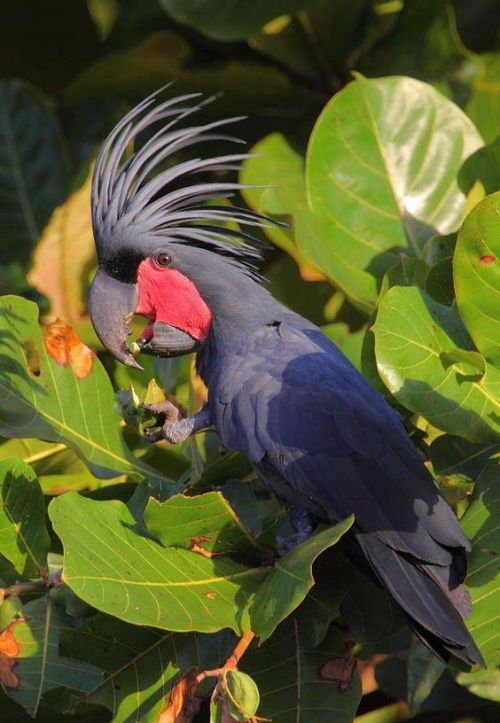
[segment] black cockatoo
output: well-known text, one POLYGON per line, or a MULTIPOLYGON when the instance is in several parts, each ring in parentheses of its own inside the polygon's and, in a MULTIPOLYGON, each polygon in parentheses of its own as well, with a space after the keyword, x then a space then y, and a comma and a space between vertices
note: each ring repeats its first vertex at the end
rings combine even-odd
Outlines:
POLYGON ((204 104, 195 93, 160 102, 158 92, 143 101, 119 122, 105 142, 95 166, 92 193, 92 216, 99 266, 90 291, 90 314, 99 339, 118 360, 133 367, 138 365, 127 345, 128 321, 136 313, 149 321, 138 342, 143 351, 167 357, 196 351, 196 369, 208 388, 208 403, 192 418, 180 419, 176 408, 168 404, 157 409, 163 424, 161 436, 175 443, 213 424, 226 448, 245 453, 260 478, 288 503, 299 539, 312 530, 312 519, 332 523, 356 515, 348 546, 354 559, 363 558, 379 582, 401 607, 415 633, 444 660, 454 657, 468 664, 482 663, 482 658, 463 621, 471 606, 463 583, 466 573, 466 552, 471 548, 450 508, 441 496, 397 414, 367 382, 318 327, 272 298, 254 267, 260 256, 249 232, 265 220, 250 211, 220 202, 242 188, 236 183, 194 177, 201 173, 235 170, 246 154, 236 153, 210 158, 193 158, 168 167, 165 162, 178 152, 207 141, 237 141, 219 130, 238 119, 195 125, 181 124, 204 104), (126 155, 133 141, 137 150, 126 155), (140 135, 148 136, 140 145, 137 140, 140 135))

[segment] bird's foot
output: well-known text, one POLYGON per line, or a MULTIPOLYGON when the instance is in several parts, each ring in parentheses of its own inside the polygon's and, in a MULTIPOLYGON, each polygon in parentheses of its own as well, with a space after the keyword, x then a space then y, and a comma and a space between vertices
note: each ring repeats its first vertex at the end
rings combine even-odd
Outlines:
POLYGON ((177 444, 184 441, 192 434, 200 430, 210 426, 210 415, 206 406, 193 416, 182 418, 179 410, 176 405, 168 400, 164 400, 153 404, 147 405, 147 409, 156 415, 156 424, 153 426, 161 428, 145 432, 144 436, 146 440, 153 443, 161 440, 165 440, 173 444, 177 444))
POLYGON ((316 522, 313 514, 303 508, 296 506, 290 506, 289 511, 290 523, 296 532, 283 536, 277 536, 276 540, 278 552, 281 556, 285 554, 301 543, 306 541, 312 534, 316 526, 316 522))

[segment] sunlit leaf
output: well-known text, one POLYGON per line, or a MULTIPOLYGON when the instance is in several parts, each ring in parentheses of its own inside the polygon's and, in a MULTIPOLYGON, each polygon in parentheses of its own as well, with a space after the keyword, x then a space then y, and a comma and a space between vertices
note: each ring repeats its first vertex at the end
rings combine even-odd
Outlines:
POLYGON ((374 328, 378 370, 385 384, 400 403, 414 412, 422 415, 438 429, 461 436, 472 442, 492 442, 497 440, 500 427, 500 372, 490 364, 483 375, 465 361, 452 361, 441 354, 457 350, 475 351, 457 313, 449 307, 437 303, 423 291, 414 287, 393 287, 382 299, 374 328))
MULTIPOLYGON (((182 632, 187 631, 213 632, 228 627, 239 633, 249 628, 249 605, 257 589, 268 573, 268 569, 246 567, 234 561, 227 555, 211 556, 173 546, 166 547, 136 531, 136 521, 127 507, 119 501, 99 502, 69 493, 53 500, 49 509, 51 521, 64 546, 64 579, 77 595, 98 610, 111 614, 128 622, 182 632)), ((190 498, 196 507, 198 498, 190 498)))
POLYGON ((66 347, 61 339, 52 336, 52 342, 48 349, 46 342, 49 336, 42 337, 42 331, 38 324, 38 309, 32 302, 13 296, 0 298, 0 338, 2 342, 0 373, 0 434, 9 437, 34 437, 66 444, 78 454, 96 476, 110 478, 126 473, 136 479, 148 477, 161 483, 164 478, 132 455, 127 448, 119 430, 118 419, 114 411, 114 398, 110 381, 97 358, 84 355, 87 360, 93 359, 90 370, 81 377, 83 356, 71 356, 77 353, 77 346, 66 347))
POLYGON ((410 78, 391 77, 370 80, 360 77, 333 97, 320 116, 310 139, 306 167, 306 185, 310 214, 303 217, 298 236, 298 243, 319 269, 332 279, 354 300, 368 307, 374 303, 383 274, 398 261, 398 251, 403 250, 419 258, 425 257, 425 244, 438 234, 448 234, 459 226, 466 198, 457 185, 456 177, 463 161, 482 145, 482 140, 474 127, 460 109, 429 86, 410 78))
POLYGON ((500 477, 498 466, 489 466, 481 474, 476 484, 472 501, 462 520, 462 529, 472 542, 472 552, 469 556, 468 574, 466 584, 472 598, 472 612, 467 624, 488 665, 497 667, 500 663, 500 648, 498 644, 500 633, 499 623, 500 617, 500 560, 498 552, 500 545, 499 507, 500 495, 499 481, 500 477))
POLYGON ((459 233, 453 263, 453 272, 458 310, 467 328, 477 347, 490 362, 500 365, 500 191, 487 197, 477 205, 467 217, 459 233))

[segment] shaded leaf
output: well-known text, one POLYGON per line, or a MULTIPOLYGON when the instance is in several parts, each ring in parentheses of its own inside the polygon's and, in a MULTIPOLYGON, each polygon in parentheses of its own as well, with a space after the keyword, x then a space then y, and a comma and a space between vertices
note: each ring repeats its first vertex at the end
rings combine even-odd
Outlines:
POLYGON ((437 474, 457 477, 465 481, 475 481, 489 461, 500 456, 500 444, 482 445, 470 443, 460 437, 451 435, 442 435, 432 442, 430 449, 430 455, 434 470, 437 474))
POLYGON ((489 361, 500 366, 500 191, 487 197, 476 206, 467 217, 459 233, 453 263, 453 270, 458 310, 466 326, 478 349, 489 361))
POLYGON ((188 634, 178 634, 130 625, 105 615, 100 614, 85 623, 77 630, 64 630, 61 637, 63 654, 99 666, 103 671, 102 682, 86 693, 76 698, 76 703, 98 703, 106 706, 112 713, 114 723, 126 723, 131 720, 155 720, 167 701, 173 686, 190 666, 197 666, 200 670, 215 668, 222 664, 234 643, 234 638, 225 631, 212 635, 188 634))
POLYGON ((262 645, 247 652, 240 664, 240 668, 251 675, 256 682, 260 693, 259 715, 271 719, 277 723, 310 723, 312 717, 319 723, 351 723, 361 697, 361 688, 357 669, 352 670, 351 679, 341 690, 338 683, 321 677, 319 669, 333 659, 341 659, 345 653, 345 644, 339 631, 332 628, 320 645, 314 649, 305 648, 297 621, 292 618, 283 623, 271 638, 262 645))
POLYGON ((306 184, 309 207, 314 217, 304 216, 298 243, 316 265, 354 300, 370 308, 376 299, 380 282, 385 272, 398 261, 398 252, 404 250, 420 258, 424 256, 424 246, 433 236, 448 234, 459 226, 466 198, 457 185, 456 177, 463 161, 483 143, 474 127, 460 109, 429 86, 410 78, 391 77, 371 80, 360 77, 333 97, 320 116, 310 138, 306 168, 306 184), (399 141, 411 135, 412 145, 399 141), (435 165, 438 154, 441 162, 435 165))
POLYGON ((483 55, 476 56, 478 69, 473 85, 472 92, 466 107, 466 111, 477 127, 487 143, 493 142, 500 132, 499 120, 500 116, 500 53, 491 53, 483 55))
POLYGON ((456 312, 450 308, 437 303, 422 290, 412 287, 393 287, 382 299, 374 328, 377 364, 380 375, 386 385, 399 402, 414 412, 422 415, 437 428, 463 437, 472 442, 492 442, 496 440, 500 426, 500 372, 491 365, 487 365, 484 376, 478 379, 477 369, 462 361, 443 361, 441 354, 459 349, 473 352, 472 344, 456 312))
POLYGON ((33 247, 55 207, 63 201, 67 187, 67 163, 59 129, 45 99, 32 87, 21 81, 0 81, 0 213, 2 232, 2 264, 16 258, 25 264, 33 247))
POLYGON ((469 556, 468 573, 466 584, 472 598, 472 612, 467 624, 489 667, 500 665, 500 649, 498 642, 500 631, 498 622, 500 618, 500 537, 499 514, 500 507, 499 470, 498 466, 488 466, 481 474, 477 481, 472 500, 461 522, 463 531, 472 540, 472 552, 469 556))
POLYGON ((11 562, 20 577, 38 577, 47 570, 47 558, 50 542, 45 522, 45 506, 41 489, 33 470, 24 462, 10 458, 0 462, 0 484, 1 494, 0 517, 0 554, 11 562))
POLYGON ((355 517, 352 515, 345 520, 314 535, 304 542, 296 546, 292 550, 276 561, 272 570, 257 592, 251 613, 253 631, 263 641, 270 637, 279 623, 287 617, 303 600, 314 584, 314 579, 312 575, 312 565, 316 558, 325 550, 335 544, 352 525, 355 517))
POLYGON ((36 247, 33 260, 33 267, 28 275, 28 281, 49 299, 51 312, 54 316, 60 317, 70 323, 79 321, 86 311, 86 277, 95 256, 95 251, 90 214, 90 194, 91 172, 84 183, 77 191, 72 193, 64 203, 55 210, 36 247))
POLYGON ((408 705, 412 714, 416 714, 421 708, 424 701, 428 698, 445 669, 445 663, 437 658, 433 652, 416 640, 413 640, 407 664, 407 687, 408 705))
POLYGON ((143 40, 138 46, 113 53, 98 61, 77 77, 67 89, 66 98, 69 103, 77 103, 87 100, 104 98, 112 94, 142 94, 156 90, 171 80, 176 80, 175 94, 203 90, 205 94, 225 92, 214 107, 218 118, 229 112, 239 113, 242 108, 251 109, 254 116, 261 114, 265 116, 272 115, 300 115, 313 99, 310 93, 300 88, 294 88, 285 75, 275 68, 253 62, 233 60, 223 65, 217 63, 193 67, 190 47, 181 37, 172 33, 158 32, 143 40))
POLYGON ((189 26, 201 33, 219 41, 229 41, 242 40, 258 30, 266 23, 277 16, 294 13, 306 6, 311 0, 254 0, 250 3, 240 0, 161 0, 160 4, 175 21, 189 26))
POLYGON ((23 618, 13 623, 12 632, 19 649, 15 655, 16 659, 15 672, 19 682, 15 687, 7 688, 9 695, 26 709, 32 716, 36 715, 42 696, 46 691, 62 686, 77 690, 86 690, 96 685, 101 678, 100 671, 86 664, 60 657, 58 650, 60 628, 69 624, 71 619, 56 606, 48 594, 25 605, 23 618))
MULTIPOLYGON (((55 361, 56 351, 49 355, 38 324, 38 309, 31 301, 7 295, 0 300, 0 337, 2 344, 0 371, 0 434, 10 437, 34 437, 66 444, 83 460, 97 477, 111 478, 124 473, 136 479, 147 477, 161 485, 166 479, 140 461, 134 458, 127 448, 119 430, 118 419, 114 412, 114 402, 111 384, 99 361, 94 358, 91 372, 79 379, 74 370, 82 360, 79 353, 73 363, 64 365, 64 361, 70 361, 68 355, 55 361), (34 369, 26 349, 36 352, 38 363, 34 369)), ((61 349, 66 355, 66 346, 61 349)))
MULTIPOLYGON (((71 589, 86 602, 101 611, 138 625, 150 625, 168 630, 213 632, 228 627, 239 633, 249 628, 249 605, 257 589, 269 572, 264 568, 251 568, 238 564, 225 555, 211 557, 176 547, 166 547, 136 532, 136 521, 126 506, 119 501, 99 502, 71 493, 52 500, 49 510, 54 529, 62 541, 64 549, 64 579, 71 589)), ((190 498, 196 506, 197 498, 190 498)))

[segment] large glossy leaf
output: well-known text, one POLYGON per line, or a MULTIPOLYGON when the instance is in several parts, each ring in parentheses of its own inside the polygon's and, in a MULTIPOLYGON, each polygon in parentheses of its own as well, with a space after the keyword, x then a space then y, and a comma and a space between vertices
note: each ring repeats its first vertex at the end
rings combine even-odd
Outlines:
POLYGON ((500 428, 500 373, 494 366, 483 364, 484 360, 475 352, 458 315, 453 309, 435 302, 426 292, 414 287, 392 287, 382 299, 374 328, 377 365, 381 378, 398 401, 412 411, 422 415, 437 428, 462 437, 472 442, 497 442, 500 428))
MULTIPOLYGON (((166 547, 136 531, 136 521, 126 506, 119 501, 97 502, 71 492, 52 501, 49 510, 54 528, 62 541, 64 549, 64 577, 70 588, 85 601, 97 609, 138 625, 147 625, 180 632, 189 631, 213 632, 228 627, 238 633, 249 628, 249 605, 256 591, 268 573, 267 569, 246 567, 234 561, 227 555, 213 556, 172 546, 166 547)), ((197 507, 199 498, 190 498, 197 507)), ((203 527, 203 518, 200 518, 200 534, 203 527)), ((201 549, 203 543, 201 539, 197 542, 201 549)))
POLYGON ((341 633, 333 627, 319 646, 313 649, 305 647, 297 620, 291 618, 280 626, 270 640, 249 652, 242 660, 240 667, 254 678, 259 688, 261 701, 258 715, 272 719, 274 723, 308 723, 312 720, 322 723, 351 723, 361 697, 361 688, 357 669, 349 667, 349 658, 342 660, 345 653, 345 645, 341 633), (329 666, 331 671, 348 672, 343 684, 338 680, 328 678, 327 673, 329 666))
POLYGON ((101 682, 101 675, 98 669, 81 662, 59 657, 59 634, 62 627, 70 624, 71 619, 58 608, 48 594, 24 605, 22 618, 11 623, 10 629, 19 648, 14 669, 18 682, 17 688, 7 688, 8 694, 35 718, 43 694, 52 689, 64 686, 76 690, 85 691, 101 682))
POLYGON ((456 176, 465 158, 482 145, 482 140, 473 125, 460 109, 431 87, 411 78, 399 77, 368 79, 360 77, 333 97, 318 119, 310 140, 306 168, 306 185, 309 205, 313 218, 305 217, 298 237, 299 243, 322 271, 342 287, 351 298, 368 307, 375 302, 380 281, 387 269, 398 261, 398 252, 402 249, 418 257, 425 257, 425 244, 438 234, 447 234, 458 228, 466 198, 457 185, 456 176))
POLYGON ((61 334, 50 335, 51 329, 46 327, 44 337, 38 323, 38 308, 34 303, 14 296, 0 298, 0 434, 9 437, 33 437, 64 443, 76 452, 97 477, 112 478, 125 473, 136 479, 148 477, 159 482, 166 479, 132 456, 122 438, 114 408, 114 396, 110 381, 99 361, 82 345, 69 327, 60 330, 61 334))
POLYGON ((454 282, 459 313, 476 345, 488 361, 500 366, 500 191, 487 197, 476 206, 467 217, 459 233, 453 263, 454 282))
POLYGON ((243 0, 161 0, 161 5, 170 16, 178 22, 190 26, 199 32, 216 40, 225 41, 243 40, 258 30, 266 23, 277 16, 295 13, 307 5, 312 0, 254 0, 250 2, 243 0))
POLYGON ((289 218, 291 227, 285 227, 268 224, 264 227, 264 231, 274 244, 288 253, 297 263, 304 279, 313 280, 324 277, 312 267, 299 248, 296 239, 296 215, 305 207, 306 201, 304 179, 304 158, 289 143, 283 134, 273 133, 257 143, 252 149, 249 157, 243 165, 240 175, 241 182, 247 186, 242 192, 246 202, 252 208, 263 215, 289 218))
POLYGON ((257 593, 251 612, 253 632, 263 641, 270 637, 280 622, 293 612, 304 599, 308 592, 314 586, 314 579, 312 573, 312 566, 317 557, 326 549, 337 543, 342 536, 352 525, 355 519, 351 514, 349 518, 318 533, 295 547, 276 562, 271 572, 257 593))
POLYGON ((2 240, 2 264, 16 258, 26 264, 31 249, 40 235, 53 209, 63 201, 67 188, 67 164, 59 130, 44 98, 29 85, 16 81, 1 81, 0 86, 0 224, 2 240))
POLYGON ((83 185, 55 210, 35 250, 34 257, 34 265, 28 276, 29 282, 49 299, 52 313, 70 323, 78 322, 86 311, 86 278, 95 255, 95 249, 90 216, 90 193, 91 173, 83 185))
POLYGON ((500 489, 499 485, 500 477, 498 466, 490 466, 485 469, 478 479, 471 503, 461 522, 463 531, 472 540, 472 552, 469 557, 468 575, 466 581, 472 600, 472 613, 466 622, 486 661, 489 666, 498 666, 500 662, 500 648, 498 641, 500 634, 500 561, 498 553, 500 546, 500 532, 499 517, 500 489))
POLYGON ((0 517, 0 554, 11 562, 18 575, 22 577, 38 577, 47 570, 47 559, 50 543, 45 521, 45 506, 41 489, 35 474, 30 466, 19 460, 10 458, 0 462, 0 486, 1 494, 0 517))
POLYGON ((234 642, 234 637, 226 631, 212 635, 193 634, 178 634, 133 626, 105 615, 100 614, 86 622, 77 630, 64 630, 61 637, 61 651, 63 655, 90 663, 102 669, 103 679, 85 693, 76 697, 76 703, 98 703, 107 707, 112 713, 114 723, 128 723, 133 720, 155 721, 163 707, 172 687, 181 675, 191 666, 196 665, 200 670, 216 668, 224 662, 234 642))

